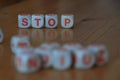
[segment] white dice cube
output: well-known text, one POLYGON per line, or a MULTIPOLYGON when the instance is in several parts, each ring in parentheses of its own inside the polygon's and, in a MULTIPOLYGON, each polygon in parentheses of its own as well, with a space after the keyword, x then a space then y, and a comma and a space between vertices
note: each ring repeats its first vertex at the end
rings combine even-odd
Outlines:
POLYGON ((72 28, 74 24, 74 15, 61 15, 61 24, 63 28, 72 28))
POLYGON ((101 66, 105 64, 109 61, 109 53, 106 46, 104 45, 89 45, 88 48, 92 53, 94 53, 97 58, 97 60, 96 64, 99 66, 101 66))
POLYGON ((67 43, 63 45, 63 49, 64 48, 72 52, 77 49, 83 48, 82 47, 82 45, 78 43, 67 43))
POLYGON ((56 28, 58 24, 58 16, 55 14, 49 14, 45 15, 45 21, 46 19, 45 24, 46 28, 56 28))
POLYGON ((82 48, 81 49, 75 50, 74 53, 74 67, 78 69, 89 69, 93 67, 96 61, 96 58, 94 54, 90 52, 89 51, 89 50, 82 48))
POLYGON ((13 36, 11 39, 11 49, 14 54, 16 54, 16 52, 18 48, 23 48, 21 49, 25 48, 29 48, 31 46, 30 43, 29 38, 26 36, 22 36, 16 35, 18 36, 13 36))
POLYGON ((4 38, 2 29, 0 29, 0 43, 2 43, 4 38))
POLYGON ((18 27, 21 28, 29 28, 31 25, 31 16, 29 15, 18 15, 18 27))
POLYGON ((41 44, 41 47, 44 47, 48 49, 48 50, 52 50, 56 49, 60 47, 60 44, 56 42, 47 42, 49 43, 45 43, 41 44))
POLYGON ((47 68, 45 69, 52 67, 53 61, 52 52, 46 48, 44 47, 39 47, 35 49, 35 54, 38 54, 42 59, 41 63, 43 68, 47 68))
POLYGON ((72 64, 72 57, 71 52, 63 48, 59 48, 59 49, 53 51, 53 68, 57 69, 58 70, 66 70, 70 68, 72 64))
POLYGON ((40 14, 42 15, 34 15, 36 14, 32 15, 32 27, 35 28, 42 28, 44 25, 44 15, 40 14))
POLYGON ((18 72, 26 74, 27 73, 31 73, 35 72, 39 70, 41 66, 41 61, 38 55, 32 54, 19 54, 21 55, 16 55, 14 59, 14 61, 15 67, 18 72))

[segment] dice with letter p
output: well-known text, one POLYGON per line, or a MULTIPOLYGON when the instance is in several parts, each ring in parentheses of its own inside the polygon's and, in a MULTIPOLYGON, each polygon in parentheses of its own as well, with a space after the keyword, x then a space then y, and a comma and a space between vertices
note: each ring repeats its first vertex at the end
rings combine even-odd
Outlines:
POLYGON ((72 28, 74 24, 74 15, 62 15, 61 18, 61 24, 63 28, 72 28))

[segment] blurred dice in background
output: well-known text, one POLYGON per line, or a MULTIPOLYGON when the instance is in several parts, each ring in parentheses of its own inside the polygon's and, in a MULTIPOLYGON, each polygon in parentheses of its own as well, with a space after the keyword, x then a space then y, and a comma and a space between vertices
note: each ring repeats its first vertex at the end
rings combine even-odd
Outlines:
POLYGON ((41 61, 38 55, 32 54, 28 53, 30 54, 25 53, 27 54, 23 54, 15 55, 14 61, 15 67, 18 72, 26 74, 27 72, 27 74, 31 73, 36 72, 40 69, 41 65, 41 61))
POLYGON ((42 61, 41 60, 42 66, 42 67, 48 69, 46 68, 51 68, 52 67, 53 59, 52 55, 52 51, 45 47, 39 47, 35 49, 35 54, 36 54, 40 55, 38 56, 41 57, 42 61))
POLYGON ((60 46, 61 45, 56 42, 47 42, 49 43, 45 43, 41 44, 41 47, 44 47, 48 49, 48 50, 52 50, 56 49, 60 47, 60 46))
POLYGON ((16 35, 17 36, 13 36, 11 39, 11 44, 10 44, 12 52, 15 54, 17 53, 17 49, 19 48, 23 49, 31 47, 29 37, 28 36, 16 35))
POLYGON ((54 68, 54 69, 64 71, 62 70, 67 70, 72 67, 77 68, 75 69, 85 70, 93 68, 96 65, 101 66, 107 63, 109 59, 109 54, 107 49, 106 46, 102 45, 88 45, 87 47, 83 47, 81 44, 77 43, 66 43, 62 45, 56 42, 49 42, 43 43, 37 47, 32 47, 30 43, 29 37, 28 36, 16 35, 11 38, 11 49, 14 54, 15 58, 15 66, 18 72, 23 73, 32 73, 37 71, 41 68, 45 69, 54 68))
POLYGON ((74 59, 73 57, 74 61, 74 63, 73 64, 75 68, 80 69, 91 69, 94 65, 96 61, 96 59, 95 55, 85 48, 80 48, 82 49, 78 49, 73 52, 74 59))
POLYGON ((2 43, 4 38, 4 34, 1 28, 0 31, 0 43, 2 43))
POLYGON ((89 45, 88 47, 89 51, 95 55, 97 59, 96 64, 96 65, 101 66, 105 64, 109 61, 109 53, 106 46, 104 45, 89 45))
POLYGON ((78 49, 82 48, 82 45, 78 43, 67 43, 63 45, 63 49, 64 48, 72 52, 78 49))
POLYGON ((64 48, 59 48, 53 51, 53 67, 58 70, 65 70, 70 68, 72 64, 72 56, 71 52, 67 50, 64 48))

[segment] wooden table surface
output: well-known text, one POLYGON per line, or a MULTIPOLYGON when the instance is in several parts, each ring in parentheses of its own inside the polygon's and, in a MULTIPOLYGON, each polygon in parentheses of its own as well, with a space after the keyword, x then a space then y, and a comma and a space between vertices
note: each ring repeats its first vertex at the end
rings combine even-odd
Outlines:
MULTIPOLYGON (((108 74, 112 74, 113 73, 109 73, 111 69, 112 65, 120 56, 120 27, 120 1, 118 0, 23 0, 25 1, 6 7, 1 9, 0 12, 0 27, 3 29, 5 38, 3 43, 1 44, 0 45, 0 80, 103 80, 108 74), (88 70, 80 70, 72 69, 65 71, 59 71, 52 69, 44 70, 40 70, 39 72, 29 75, 23 75, 18 73, 15 69, 13 63, 13 58, 14 56, 11 51, 10 46, 10 39, 13 35, 17 35, 15 34, 22 34, 30 36, 32 45, 36 47, 42 43, 45 42, 52 41, 56 41, 62 44, 68 42, 78 42, 85 46, 96 43, 97 44, 104 44, 107 46, 110 53, 110 60, 108 64, 100 67, 96 67, 92 69, 88 70), (59 20, 59 24, 57 29, 31 29, 33 28, 27 29, 20 29, 18 28, 17 15, 20 14, 49 14, 54 13, 59 15, 64 14, 74 14, 75 16, 75 21, 74 28, 72 29, 62 29, 60 23, 60 17, 59 20)), ((113 78, 109 78, 112 80, 116 80, 118 79, 114 79, 114 75, 113 78)), ((115 71, 120 71, 119 69, 115 71)))

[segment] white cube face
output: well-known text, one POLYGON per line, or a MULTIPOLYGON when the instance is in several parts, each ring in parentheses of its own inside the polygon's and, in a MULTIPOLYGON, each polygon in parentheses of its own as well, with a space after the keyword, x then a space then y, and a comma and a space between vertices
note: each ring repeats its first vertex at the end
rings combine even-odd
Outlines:
POLYGON ((15 64, 15 66, 18 72, 23 73, 30 73, 35 72, 41 67, 41 63, 39 62, 41 62, 39 57, 36 55, 32 55, 28 54, 30 55, 26 54, 21 54, 23 55, 16 55, 14 60, 15 64))
POLYGON ((34 54, 35 54, 34 51, 35 53, 34 48, 30 47, 28 48, 14 48, 14 52, 16 53, 13 54, 17 55, 26 54, 31 54, 29 55, 34 54))
POLYGON ((85 49, 78 49, 80 50, 76 50, 74 53, 74 64, 75 68, 80 69, 89 69, 93 67, 96 61, 96 58, 94 54, 85 49))
POLYGON ((40 47, 35 49, 35 53, 42 57, 42 59, 41 63, 43 68, 50 68, 52 66, 53 60, 52 56, 51 51, 46 48, 47 47, 40 47))
POLYGON ((97 58, 97 60, 96 64, 99 66, 106 64, 109 60, 109 54, 107 48, 103 45, 92 45, 88 46, 88 48, 91 52, 95 54, 97 58))
POLYGON ((73 52, 74 51, 78 49, 83 48, 81 47, 83 46, 78 43, 70 43, 63 45, 63 49, 64 48, 68 50, 73 52))
POLYGON ((56 28, 58 24, 58 16, 55 14, 47 14, 49 15, 45 15, 45 21, 46 19, 45 24, 46 28, 56 28))
POLYGON ((48 42, 50 43, 45 43, 40 46, 43 47, 44 47, 48 49, 49 50, 53 50, 59 48, 61 46, 56 42, 48 42))
POLYGON ((29 28, 31 25, 31 16, 29 15, 18 15, 18 24, 19 28, 29 28))
POLYGON ((70 68, 72 63, 72 58, 70 57, 72 57, 70 52, 66 50, 62 49, 64 50, 61 49, 60 49, 53 51, 53 59, 54 59, 53 63, 53 67, 58 70, 65 70, 70 68))
POLYGON ((72 28, 74 24, 74 15, 62 15, 61 18, 61 24, 63 28, 72 28))
POLYGON ((30 47, 30 45, 29 38, 24 36, 13 36, 11 39, 11 48, 13 53, 16 53, 16 49, 19 48, 26 48, 30 47))
POLYGON ((3 32, 1 28, 0 31, 0 43, 4 42, 3 41, 4 36, 3 38, 3 32))
POLYGON ((40 14, 42 15, 32 15, 32 27, 35 28, 42 28, 44 25, 44 15, 40 14))

